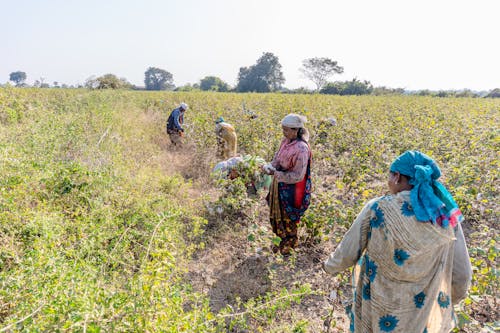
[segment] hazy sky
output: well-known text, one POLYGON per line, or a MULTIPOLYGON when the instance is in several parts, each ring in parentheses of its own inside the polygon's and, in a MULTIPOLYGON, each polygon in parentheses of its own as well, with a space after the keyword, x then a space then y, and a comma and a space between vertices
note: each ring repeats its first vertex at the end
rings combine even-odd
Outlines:
POLYGON ((145 70, 152 65, 172 72, 176 86, 195 82, 208 75, 217 76, 234 86, 240 67, 253 65, 263 52, 272 52, 279 58, 288 88, 315 86, 299 72, 303 60, 312 57, 329 57, 345 68, 344 74, 334 76, 332 80, 366 79, 376 86, 411 89, 461 89, 488 90, 500 87, 500 0, 302 0, 162 0, 0 0, 0 83, 8 82, 11 71, 26 71, 29 85, 42 76, 48 84, 54 82, 73 84, 83 83, 90 76, 111 73, 143 86, 145 70))

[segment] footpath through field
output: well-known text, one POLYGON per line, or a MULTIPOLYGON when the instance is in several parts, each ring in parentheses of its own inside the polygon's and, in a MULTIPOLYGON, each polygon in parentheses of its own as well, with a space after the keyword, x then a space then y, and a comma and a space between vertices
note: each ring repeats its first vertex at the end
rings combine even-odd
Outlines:
MULTIPOLYGON (((211 310, 216 313, 229 306, 237 313, 250 310, 243 305, 256 298, 264 298, 268 295, 274 295, 259 303, 254 304, 255 307, 273 306, 273 299, 277 299, 284 288, 289 291, 300 289, 300 286, 309 285, 312 292, 307 292, 298 304, 293 302, 276 313, 276 317, 266 323, 261 320, 249 317, 247 321, 250 331, 268 325, 272 327, 281 327, 285 332, 303 324, 311 331, 345 332, 348 328, 349 324, 339 299, 331 300, 332 291, 336 290, 334 280, 321 271, 321 263, 332 250, 331 242, 313 246, 301 245, 293 255, 289 257, 273 254, 270 249, 272 233, 268 220, 268 209, 262 194, 260 199, 248 210, 234 218, 228 219, 218 215, 207 215, 208 222, 203 238, 205 248, 196 252, 189 264, 187 277, 194 290, 208 296, 211 310), (255 238, 248 235, 258 235, 255 238)), ((218 190, 210 176, 211 167, 215 162, 215 150, 197 151, 195 147, 187 145, 182 149, 175 149, 166 142, 161 142, 165 149, 165 172, 169 175, 181 175, 192 183, 189 195, 197 209, 203 210, 208 202, 214 202, 219 195, 218 190)), ((341 293, 346 294, 345 299, 350 295, 350 287, 345 284, 341 293)))

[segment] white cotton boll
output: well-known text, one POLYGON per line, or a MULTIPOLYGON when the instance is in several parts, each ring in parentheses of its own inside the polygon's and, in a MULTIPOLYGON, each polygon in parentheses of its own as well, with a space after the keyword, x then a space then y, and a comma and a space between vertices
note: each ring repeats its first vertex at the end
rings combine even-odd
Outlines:
POLYGON ((336 300, 337 298, 337 290, 332 290, 334 291, 331 291, 330 295, 330 299, 332 300, 336 300))
POLYGON ((272 171, 273 171, 273 172, 277 170, 271 165, 273 164, 269 163, 265 165, 263 166, 265 167, 263 167, 266 172, 269 173, 272 171))

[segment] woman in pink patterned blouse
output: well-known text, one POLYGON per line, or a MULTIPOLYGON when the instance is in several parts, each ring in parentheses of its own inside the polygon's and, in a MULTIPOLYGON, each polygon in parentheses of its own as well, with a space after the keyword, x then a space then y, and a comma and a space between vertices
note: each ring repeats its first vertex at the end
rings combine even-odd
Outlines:
POLYGON ((310 169, 311 161, 311 151, 308 142, 308 132, 304 126, 306 117, 295 114, 288 114, 281 122, 284 137, 278 150, 271 163, 263 168, 264 172, 274 175, 274 180, 267 198, 270 209, 270 220, 273 231, 281 240, 279 246, 272 247, 274 252, 280 251, 282 255, 288 255, 292 249, 298 247, 297 225, 310 203, 311 183, 310 169))

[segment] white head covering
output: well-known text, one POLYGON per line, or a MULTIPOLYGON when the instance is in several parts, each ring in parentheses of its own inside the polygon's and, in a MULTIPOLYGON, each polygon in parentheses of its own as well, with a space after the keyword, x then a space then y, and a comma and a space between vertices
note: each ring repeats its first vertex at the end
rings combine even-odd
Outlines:
POLYGON ((181 104, 180 102, 180 108, 184 109, 182 110, 187 110, 188 109, 188 105, 186 103, 182 102, 181 104))
POLYGON ((282 125, 291 128, 304 128, 305 123, 307 122, 307 117, 292 113, 284 117, 281 122, 282 125))

